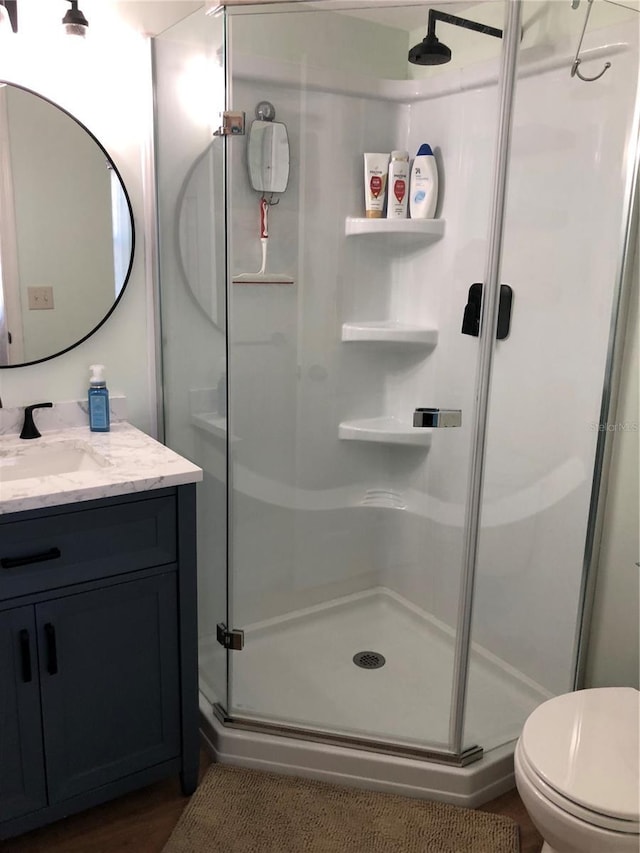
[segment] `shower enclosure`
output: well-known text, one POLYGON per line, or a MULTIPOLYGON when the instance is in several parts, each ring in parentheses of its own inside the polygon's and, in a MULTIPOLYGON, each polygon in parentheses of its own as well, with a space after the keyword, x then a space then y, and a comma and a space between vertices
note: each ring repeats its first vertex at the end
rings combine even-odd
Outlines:
MULTIPOLYGON (((165 441, 205 469, 198 507, 200 677, 203 724, 223 760, 340 778, 475 805, 509 785, 512 745, 526 717, 541 701, 579 685, 580 654, 618 320, 624 308, 637 151, 638 14, 632 9, 597 0, 582 46, 582 74, 592 76, 609 60, 607 73, 591 84, 569 75, 588 2, 484 2, 464 5, 464 17, 504 31, 501 39, 438 23, 438 37, 452 48, 452 62, 429 69, 407 63, 408 49, 424 38, 430 4, 340 1, 240 4, 207 16, 201 9, 154 39, 165 441), (433 221, 364 218, 363 152, 415 151, 426 141, 434 148, 440 179, 439 202, 433 221), (268 101, 287 128, 291 168, 285 192, 260 194, 249 182, 246 138, 258 104, 268 101), (417 407, 461 411, 460 426, 425 428, 412 425, 417 407), (266 276, 261 274, 261 198, 270 204, 266 276), (223 122, 224 111, 246 114, 246 134, 232 131, 235 115, 223 122), (496 338, 498 310, 510 329, 496 338), (505 284, 512 289, 511 311, 504 302, 505 284)), ((460 4, 439 3, 435 8, 458 14, 460 4)))

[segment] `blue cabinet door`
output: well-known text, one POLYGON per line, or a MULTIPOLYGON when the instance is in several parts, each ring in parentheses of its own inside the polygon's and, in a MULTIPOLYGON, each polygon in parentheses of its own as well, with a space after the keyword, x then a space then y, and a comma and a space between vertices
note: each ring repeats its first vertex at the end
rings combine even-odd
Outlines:
POLYGON ((28 606, 0 612, 0 822, 34 811, 46 805, 46 799, 40 709, 40 699, 34 612, 33 607, 28 606))
POLYGON ((36 610, 48 792, 51 804, 100 786, 181 754, 180 726, 176 573, 172 572, 64 597, 36 605, 36 610))

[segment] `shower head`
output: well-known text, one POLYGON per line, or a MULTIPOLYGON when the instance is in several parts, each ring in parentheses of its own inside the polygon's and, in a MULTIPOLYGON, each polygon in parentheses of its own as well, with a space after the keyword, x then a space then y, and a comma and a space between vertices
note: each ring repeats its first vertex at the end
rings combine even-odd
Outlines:
POLYGON ((409 52, 408 59, 410 63, 424 66, 428 66, 444 64, 450 61, 452 56, 450 48, 439 41, 435 34, 428 33, 421 43, 414 46, 409 52))
POLYGON ((427 66, 443 64, 451 60, 451 50, 445 45, 439 41, 435 34, 436 21, 447 23, 499 38, 503 35, 502 30, 457 16, 435 10, 430 8, 429 12, 427 33, 423 41, 409 50, 408 61, 413 64, 427 66))

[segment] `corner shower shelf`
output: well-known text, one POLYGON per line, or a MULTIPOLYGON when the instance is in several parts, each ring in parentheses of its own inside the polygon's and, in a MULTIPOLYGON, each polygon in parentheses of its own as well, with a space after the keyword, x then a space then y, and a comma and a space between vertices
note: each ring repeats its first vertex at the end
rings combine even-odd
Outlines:
POLYGON ((437 344, 438 333, 436 329, 387 321, 374 321, 372 322, 352 322, 343 324, 341 338, 343 342, 384 342, 408 345, 415 345, 432 348, 437 344))
POLYGON ((370 234, 380 235, 385 234, 391 234, 414 235, 429 240, 439 239, 445 232, 445 219, 388 219, 384 218, 376 219, 367 218, 347 217, 345 225, 345 236, 354 236, 370 234))
MULTIPOLYGON (((191 413, 191 423, 203 431, 212 435, 218 438, 226 440, 227 436, 227 418, 215 412, 205 412, 201 413, 191 413)), ((235 442, 239 440, 237 436, 229 435, 229 442, 235 442)))
POLYGON ((431 429, 414 428, 411 424, 404 422, 393 416, 382 417, 346 421, 339 424, 339 439, 345 440, 375 442, 379 443, 420 447, 427 448, 431 442, 431 429))

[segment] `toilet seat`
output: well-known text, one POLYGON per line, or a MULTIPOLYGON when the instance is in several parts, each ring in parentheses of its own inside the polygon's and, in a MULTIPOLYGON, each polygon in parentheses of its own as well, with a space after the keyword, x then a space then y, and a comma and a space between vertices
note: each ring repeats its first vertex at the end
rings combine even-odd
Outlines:
POLYGON ((518 746, 520 769, 540 794, 564 811, 589 824, 613 831, 633 835, 640 834, 639 802, 640 798, 640 777, 638 736, 640 716, 640 693, 632 688, 598 688, 559 696, 544 703, 533 712, 525 724, 518 746))
POLYGON ((516 748, 516 760, 519 772, 532 787, 546 800, 565 812, 587 824, 611 831, 633 836, 640 835, 640 823, 636 821, 626 821, 598 812, 587 809, 557 791, 542 780, 531 766, 519 742, 516 748))

